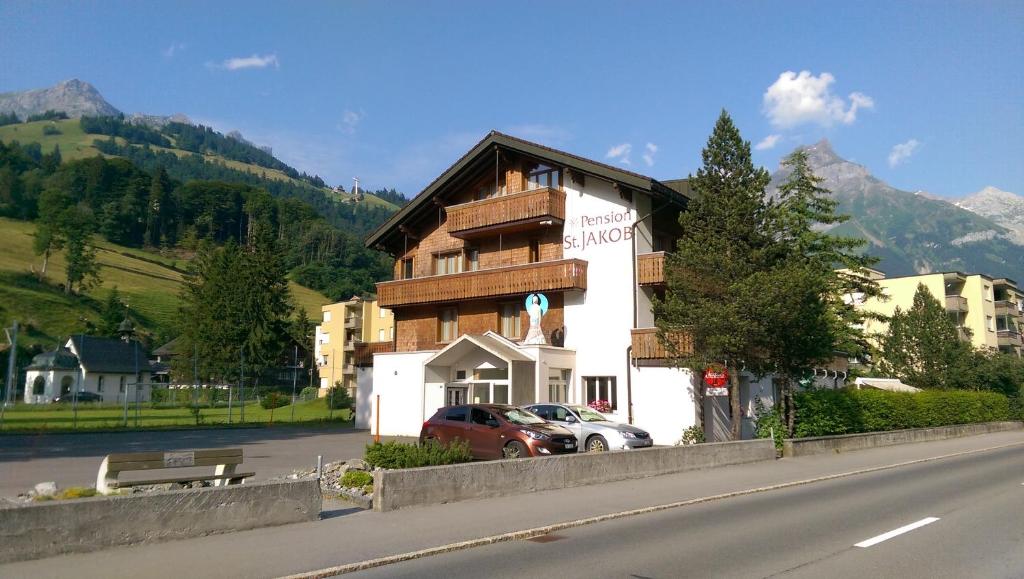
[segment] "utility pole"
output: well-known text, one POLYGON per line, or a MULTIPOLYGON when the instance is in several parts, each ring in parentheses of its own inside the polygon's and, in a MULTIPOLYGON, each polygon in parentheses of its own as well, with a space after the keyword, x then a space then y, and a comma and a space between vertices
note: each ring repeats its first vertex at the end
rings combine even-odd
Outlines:
POLYGON ((13 392, 16 388, 17 383, 16 370, 16 359, 17 343, 18 321, 14 320, 11 328, 5 328, 7 339, 10 345, 10 349, 8 363, 8 371, 3 403, 0 407, 0 425, 2 425, 4 414, 7 406, 13 402, 13 392))
POLYGON ((240 368, 239 387, 241 399, 240 402, 240 419, 241 423, 245 424, 245 399, 244 376, 244 347, 240 347, 240 368))

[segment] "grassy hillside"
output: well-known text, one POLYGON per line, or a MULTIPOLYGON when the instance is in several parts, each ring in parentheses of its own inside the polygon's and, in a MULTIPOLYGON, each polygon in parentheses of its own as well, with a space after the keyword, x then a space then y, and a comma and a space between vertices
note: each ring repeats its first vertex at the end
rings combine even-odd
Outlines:
MULTIPOLYGON (((186 263, 141 250, 128 248, 98 240, 102 285, 93 289, 83 296, 67 296, 54 286, 64 278, 64 262, 62 256, 51 257, 47 273, 48 284, 39 283, 30 271, 31 266, 39 269, 41 261, 32 251, 34 224, 0 218, 0 230, 4 241, 0 245, 0 324, 7 328, 14 318, 25 328, 20 343, 27 345, 41 343, 51 348, 58 338, 85 329, 83 318, 96 323, 103 303, 115 285, 144 327, 159 336, 170 336, 177 316, 178 295, 186 263)), ((293 283, 290 288, 296 305, 305 309, 311 319, 319 319, 321 306, 329 301, 324 295, 293 283)))
MULTIPOLYGON (((23 144, 36 142, 40 144, 43 152, 50 153, 56 145, 60 147, 62 158, 66 160, 72 160, 101 155, 100 151, 93 146, 94 141, 109 138, 102 135, 87 134, 81 128, 78 119, 43 121, 0 126, 0 141, 8 142, 16 140, 23 144), (62 132, 58 135, 44 135, 43 131, 45 126, 53 126, 62 132)), ((229 168, 254 174, 268 180, 299 182, 280 171, 208 154, 203 156, 206 162, 223 164, 229 168)), ((367 194, 363 201, 369 205, 375 205, 397 210, 397 206, 387 201, 367 194)), ((180 157, 192 155, 192 152, 174 148, 152 147, 156 151, 168 151, 180 157)), ((351 195, 335 193, 331 190, 324 188, 324 193, 330 198, 340 202, 350 199, 351 195)), ((118 137, 118 144, 125 144, 124 140, 118 137)))

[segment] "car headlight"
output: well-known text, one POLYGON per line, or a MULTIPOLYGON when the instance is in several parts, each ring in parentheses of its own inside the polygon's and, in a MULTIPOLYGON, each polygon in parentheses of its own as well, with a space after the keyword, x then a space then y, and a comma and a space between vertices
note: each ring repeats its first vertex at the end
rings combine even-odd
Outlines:
POLYGON ((528 429, 519 430, 534 440, 546 440, 550 439, 550 436, 544 433, 528 429))
POLYGON ((620 431, 619 435, 623 436, 621 437, 627 439, 632 439, 636 438, 636 436, 633 432, 627 431, 620 431))

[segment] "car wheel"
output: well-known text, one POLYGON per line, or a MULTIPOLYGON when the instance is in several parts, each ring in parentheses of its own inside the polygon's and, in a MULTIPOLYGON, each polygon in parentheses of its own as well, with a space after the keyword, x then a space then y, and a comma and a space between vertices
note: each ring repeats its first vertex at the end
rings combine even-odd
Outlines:
POLYGON ((587 452, 603 452, 609 450, 608 442, 603 436, 595 435, 588 439, 586 447, 587 452))
POLYGON ((508 459, 512 459, 523 458, 529 456, 527 448, 522 442, 516 441, 510 441, 503 449, 503 458, 508 459))

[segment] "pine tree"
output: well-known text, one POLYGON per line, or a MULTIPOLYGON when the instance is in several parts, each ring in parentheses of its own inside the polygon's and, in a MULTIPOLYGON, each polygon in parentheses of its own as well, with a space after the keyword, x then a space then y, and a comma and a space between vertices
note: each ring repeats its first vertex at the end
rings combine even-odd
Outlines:
POLYGON ((162 239, 172 230, 171 216, 173 212, 173 203, 171 193, 171 183, 166 171, 161 166, 153 175, 150 185, 146 214, 146 220, 145 243, 154 247, 160 246, 162 239))
POLYGON ((65 234, 65 247, 66 277, 65 294, 80 293, 100 283, 99 266, 96 260, 96 249, 91 240, 91 229, 84 224, 80 227, 67 227, 65 234))
POLYGON ((118 288, 114 286, 108 295, 101 311, 99 324, 97 327, 97 332, 100 336, 107 337, 118 337, 118 329, 121 323, 126 317, 125 303, 121 300, 118 288))
POLYGON ((935 298, 924 284, 919 284, 910 309, 905 312, 898 308, 890 319, 888 331, 881 339, 880 358, 876 369, 884 375, 896 377, 908 384, 921 388, 974 388, 973 370, 974 362, 973 349, 969 343, 960 339, 959 330, 953 320, 947 315, 944 305, 935 298))
MULTIPOLYGON (((743 140, 728 114, 723 110, 702 153, 703 166, 690 179, 694 197, 679 219, 683 234, 674 253, 668 255, 666 266, 667 291, 665 299, 654 304, 660 339, 672 355, 674 365, 700 369, 710 363, 723 363, 730 375, 730 408, 732 437, 739 440, 741 423, 739 373, 744 368, 757 374, 771 369, 762 347, 773 328, 766 327, 757 310, 763 305, 756 273, 763 270, 771 248, 764 191, 771 177, 765 169, 755 167, 751 159, 750 144, 743 140), (687 332, 692 338, 693 354, 679 351, 670 335, 687 332)), ((702 397, 697 395, 697 407, 703 409, 702 397)))

